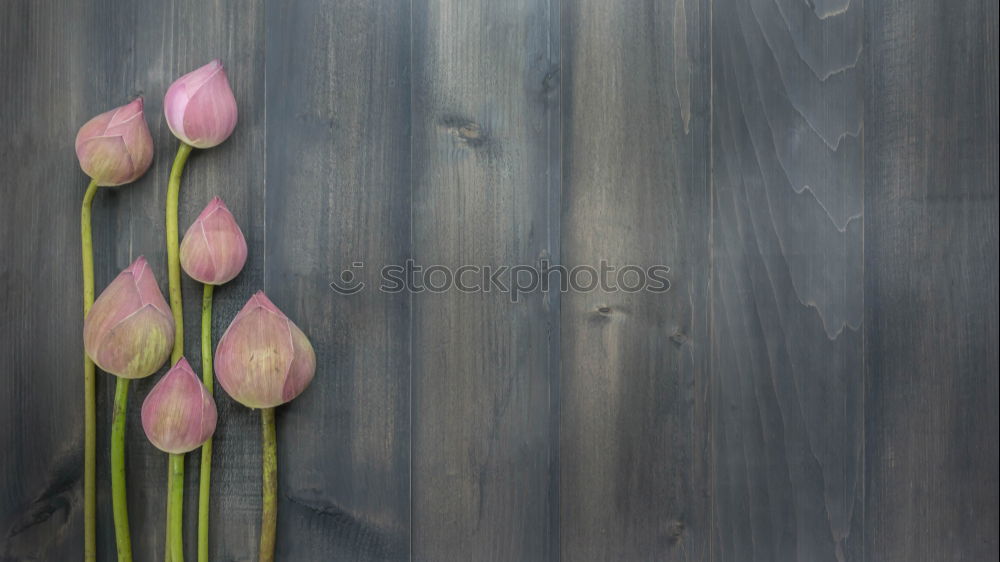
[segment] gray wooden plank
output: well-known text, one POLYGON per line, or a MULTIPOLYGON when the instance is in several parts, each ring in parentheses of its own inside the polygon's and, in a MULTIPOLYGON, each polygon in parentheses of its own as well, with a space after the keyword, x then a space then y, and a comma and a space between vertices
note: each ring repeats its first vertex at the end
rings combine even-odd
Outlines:
MULTIPOLYGON (((241 225, 249 245, 249 261, 238 278, 215 291, 213 329, 216 342, 249 295, 263 284, 264 243, 264 132, 265 128, 264 99, 263 1, 254 0, 235 10, 226 2, 153 1, 130 4, 128 22, 114 28, 125 37, 128 51, 120 53, 134 63, 133 86, 146 95, 146 110, 154 140, 156 157, 141 189, 136 189, 122 213, 128 217, 127 241, 118 240, 118 269, 139 255, 146 255, 166 295, 167 271, 164 232, 164 209, 168 176, 178 144, 163 119, 162 98, 168 86, 181 75, 219 57, 224 64, 240 110, 238 127, 225 143, 209 150, 196 150, 187 163, 181 188, 179 222, 182 233, 214 195, 223 199, 241 225)), ((215 394, 220 419, 214 442, 210 552, 213 560, 249 560, 256 553, 256 525, 259 518, 259 428, 258 417, 229 399, 221 389, 215 394)), ((132 385, 127 450, 130 513, 134 556, 142 561, 163 558, 167 458, 146 440, 138 415, 142 401, 160 376, 155 375, 132 385)), ((185 309, 185 354, 200 374, 200 321, 201 285, 184 275, 182 281, 185 309)), ((199 453, 187 454, 185 497, 185 557, 195 559, 199 453)), ((114 390, 109 383, 106 398, 109 410, 114 390)), ((101 522, 110 531, 111 519, 101 522)))
POLYGON ((719 1, 713 11, 713 263, 712 288, 713 558, 720 560, 748 561, 793 560, 859 560, 862 541, 863 347, 862 337, 863 301, 862 245, 864 74, 860 62, 863 35, 861 2, 719 1))
POLYGON ((871 2, 867 10, 870 64, 867 85, 865 268, 867 400, 866 405, 866 560, 955 561, 994 560, 998 555, 998 213, 998 10, 996 2, 933 2, 871 2))
POLYGON ((599 265, 604 259, 613 267, 667 265, 672 286, 666 293, 609 291, 571 292, 562 296, 561 322, 560 487, 561 557, 565 560, 705 560, 708 555, 708 423, 707 400, 709 209, 709 3, 684 0, 646 3, 564 0, 562 4, 562 262, 568 268, 599 265))
POLYGON ((409 254, 410 217, 409 78, 410 16, 408 3, 355 1, 273 2, 267 6, 267 190, 266 289, 271 298, 308 334, 316 351, 318 368, 313 384, 298 399, 278 410, 279 458, 279 514, 277 556, 286 560, 407 560, 410 553, 409 295, 378 291, 378 269, 384 264, 402 263, 409 254), (366 266, 352 271, 368 285, 361 293, 343 297, 328 286, 355 262, 366 266))
MULTIPOLYGON (((0 469, 0 560, 61 560, 81 557, 83 548, 83 459, 82 308, 79 237, 79 209, 88 178, 80 171, 74 152, 74 141, 78 128, 93 116, 129 101, 137 93, 130 83, 134 68, 123 54, 123 38, 102 33, 109 26, 122 26, 128 21, 128 10, 114 11, 101 7, 67 6, 58 10, 49 5, 14 1, 0 5, 0 88, 4 100, 0 120, 5 133, 0 140, 0 155, 8 186, 0 213, 0 295, 0 354, 6 367, 0 401, 0 446, 4 460, 0 469)), ((98 255, 113 256, 118 242, 119 219, 127 191, 102 190, 94 205, 94 250, 98 255)), ((114 276, 113 259, 99 260, 94 274, 100 287, 114 276)), ((107 553, 109 532, 99 534, 100 553, 107 553)), ((106 446, 98 450, 98 468, 106 468, 106 446)), ((97 383, 99 391, 108 384, 102 376, 97 383)))
MULTIPOLYGON (((549 558, 552 514, 550 457, 555 445, 550 414, 551 346, 548 331, 556 312, 537 291, 513 300, 495 288, 488 292, 425 292, 412 295, 412 559, 417 560, 541 560, 549 558)), ((412 249, 415 262, 425 267, 438 264, 454 268, 464 264, 499 266, 534 265, 551 252, 554 234, 549 218, 549 120, 551 109, 550 14, 546 3, 533 0, 494 1, 420 0, 413 3, 412 100, 412 249)))

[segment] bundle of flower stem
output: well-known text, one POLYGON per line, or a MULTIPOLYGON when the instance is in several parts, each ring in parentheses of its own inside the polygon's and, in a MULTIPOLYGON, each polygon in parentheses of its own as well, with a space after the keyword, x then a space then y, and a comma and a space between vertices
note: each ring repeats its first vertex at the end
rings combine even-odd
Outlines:
POLYGON ((215 147, 231 136, 237 121, 236 101, 220 61, 215 60, 175 80, 164 97, 164 112, 168 126, 180 143, 170 174, 166 204, 166 238, 170 305, 165 301, 148 262, 142 256, 120 274, 95 301, 91 208, 97 188, 134 182, 149 168, 153 153, 152 139, 144 117, 142 98, 91 119, 77 134, 76 149, 81 167, 91 178, 81 211, 84 311, 85 463, 84 472, 85 562, 96 562, 96 366, 117 377, 111 432, 111 490, 118 562, 132 562, 125 480, 124 450, 129 380, 153 375, 170 357, 170 368, 149 393, 142 404, 142 428, 153 445, 168 454, 167 505, 165 551, 166 562, 184 561, 183 525, 184 454, 201 447, 197 553, 199 562, 208 562, 212 437, 217 425, 213 372, 218 372, 220 385, 239 403, 262 410, 262 515, 259 560, 273 561, 277 512, 277 484, 275 408, 297 397, 313 379, 317 360, 307 336, 261 292, 253 295, 220 340, 214 363, 212 351, 212 301, 215 287, 233 280, 244 267, 248 252, 246 241, 233 215, 218 197, 213 198, 178 243, 178 217, 182 174, 192 150, 215 147), (184 335, 181 269, 203 285, 201 347, 203 376, 200 380, 184 356, 184 335))

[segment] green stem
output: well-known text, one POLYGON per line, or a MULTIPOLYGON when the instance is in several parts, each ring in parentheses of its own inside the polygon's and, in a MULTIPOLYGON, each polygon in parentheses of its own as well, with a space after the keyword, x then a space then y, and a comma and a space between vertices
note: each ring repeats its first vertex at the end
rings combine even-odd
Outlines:
POLYGON ((184 342, 182 296, 181 287, 181 268, 179 258, 179 242, 178 215, 180 183, 184 167, 193 147, 185 143, 181 142, 170 173, 166 205, 166 231, 170 304, 175 323, 175 337, 171 360, 171 366, 177 362, 184 354, 184 342))
POLYGON ((277 463, 275 417, 274 408, 265 408, 261 410, 262 420, 262 517, 260 533, 260 543, 259 562, 273 562, 274 558, 276 522, 277 518, 277 463))
MULTIPOLYGON (((212 437, 203 444, 200 461, 199 513, 198 520, 198 562, 208 562, 208 537, 210 488, 212 453, 212 437)), ((201 349, 202 360, 203 382, 209 394, 212 395, 214 390, 214 380, 212 354, 212 302, 214 286, 210 284, 204 284, 202 311, 201 349)))
MULTIPOLYGON (((84 447, 84 558, 85 562, 96 562, 96 371, 94 363, 85 352, 84 357, 84 430, 85 434, 84 447)), ((81 227, 84 315, 84 319, 94 302, 95 291, 91 220, 92 202, 98 189, 97 181, 91 180, 85 193, 81 209, 81 227)))
MULTIPOLYGON (((184 355, 184 336, 181 279, 181 269, 179 259, 179 240, 178 217, 180 183, 184 167, 193 147, 181 141, 169 177, 166 207, 166 233, 168 264, 169 295, 170 305, 175 324, 175 336, 171 359, 171 367, 184 355)), ((171 510, 172 499, 168 499, 167 536, 165 551, 165 561, 175 560, 172 556, 171 529, 171 510)), ((175 490, 183 498, 183 479, 177 482, 171 459, 171 469, 168 475, 168 490, 175 490)), ((177 554, 183 557, 183 551, 177 554)))
POLYGON ((167 542, 170 554, 167 562, 183 562, 183 504, 184 494, 183 490, 184 474, 184 454, 169 454, 168 503, 168 513, 167 542))
POLYGON ((132 557, 127 505, 125 465, 125 439, 127 403, 130 379, 116 377, 116 386, 111 431, 111 481, 113 516, 119 562, 131 562, 132 557))

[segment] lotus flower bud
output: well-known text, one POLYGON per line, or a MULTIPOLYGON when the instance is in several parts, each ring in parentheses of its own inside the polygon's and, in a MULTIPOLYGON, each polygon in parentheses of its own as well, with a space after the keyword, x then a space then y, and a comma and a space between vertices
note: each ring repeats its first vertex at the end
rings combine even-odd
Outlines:
POLYGON ((142 176, 149 169, 153 155, 153 144, 151 135, 143 113, 143 101, 141 97, 128 104, 96 116, 81 127, 76 138, 75 147, 80 165, 84 172, 101 186, 116 186, 132 182, 142 176))
POLYGON ((164 101, 164 110, 167 123, 174 135, 184 142, 197 148, 209 148, 219 145, 230 136, 237 122, 237 108, 235 99, 221 62, 217 59, 177 79, 167 90, 164 101))
POLYGON ((253 408, 271 408, 285 403, 297 397, 313 379, 316 363, 314 351, 306 335, 278 309, 262 292, 257 292, 236 316, 219 342, 214 362, 217 380, 232 398, 244 405, 253 408))
POLYGON ((142 426, 147 437, 154 446, 167 453, 178 454, 186 453, 199 447, 213 435, 217 421, 217 412, 215 402, 183 356, 155 385, 143 402, 141 413, 142 426))
POLYGON ((244 236, 235 219, 220 198, 214 197, 186 232, 180 246, 180 261, 183 268, 189 276, 204 284, 219 285, 226 283, 237 276, 246 262, 248 250, 244 236))
POLYGON ((135 262, 116 277, 97 299, 85 319, 84 330, 84 344, 86 352, 102 370, 117 376, 132 379, 146 377, 157 371, 166 361, 170 355, 174 339, 174 320, 149 265, 143 257, 139 257, 135 262))

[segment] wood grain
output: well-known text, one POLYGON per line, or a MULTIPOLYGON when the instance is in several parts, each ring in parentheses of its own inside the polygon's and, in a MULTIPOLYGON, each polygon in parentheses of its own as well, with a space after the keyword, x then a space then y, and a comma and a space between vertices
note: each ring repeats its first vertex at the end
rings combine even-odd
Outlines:
POLYGON ((868 560, 955 561, 993 560, 998 556, 998 291, 998 15, 996 2, 872 2, 866 13, 870 46, 867 91, 872 93, 867 107, 865 260, 867 397, 866 402, 866 556, 868 560))
MULTIPOLYGON (((216 342, 249 295, 263 283, 263 258, 265 193, 263 152, 265 144, 264 114, 249 108, 264 106, 264 46, 256 39, 264 32, 264 2, 242 2, 240 10, 230 10, 225 2, 174 2, 134 3, 127 29, 134 29, 134 35, 120 37, 122 56, 130 52, 136 68, 132 85, 146 94, 146 113, 156 148, 153 168, 134 186, 126 189, 135 197, 121 214, 129 219, 128 259, 143 253, 153 266, 162 288, 166 289, 166 256, 163 228, 167 181, 177 145, 162 116, 162 94, 173 80, 217 57, 223 62, 241 112, 239 124, 230 139, 216 148, 195 151, 185 169, 180 200, 179 224, 184 231, 214 195, 222 198, 242 227, 250 249, 248 263, 238 278, 215 291, 213 329, 216 342)), ((221 390, 216 394, 220 421, 214 441, 212 494, 218 498, 210 514, 210 550, 216 560, 250 560, 256 553, 256 526, 259 519, 259 489, 247 483, 259 481, 258 417, 232 401, 221 390)), ((136 414, 128 428, 129 503, 135 559, 154 560, 162 557, 167 458, 148 443, 136 414)), ((183 275, 186 344, 184 352, 193 365, 200 365, 200 317, 201 285, 183 275)), ((187 559, 195 559, 199 453, 187 454, 185 498, 185 552, 187 559)), ((155 375, 133 385, 129 408, 137 414, 145 396, 159 378, 155 375)), ((110 536, 102 551, 108 556, 114 549, 110 536)), ((107 386, 107 402, 112 403, 112 386, 107 386)), ((110 514, 103 529, 110 529, 110 514)))
POLYGON ((707 406, 709 185, 708 98, 708 16, 702 5, 684 1, 649 4, 594 1, 564 2, 562 10, 562 261, 568 269, 581 266, 599 267, 602 260, 615 267, 664 265, 670 267, 671 290, 664 293, 597 290, 563 294, 561 311, 560 496, 561 555, 564 560, 703 560, 708 552, 707 406))
MULTIPOLYGON (((176 142, 162 119, 162 94, 173 79, 217 56, 225 63, 240 109, 240 124, 228 142, 190 158, 181 197, 181 225, 185 228, 214 194, 223 198, 247 233, 251 256, 241 277, 216 292, 215 341, 252 293, 261 288, 312 337, 320 365, 314 384, 279 413, 279 560, 330 560, 898 561, 991 560, 998 557, 998 247, 998 15, 996 2, 932 0, 649 0, 635 3, 586 0, 308 0, 65 2, 10 0, 0 4, 0 166, 7 176, 0 213, 0 355, 7 366, 0 395, 0 561, 73 560, 82 548, 82 419, 78 213, 86 182, 72 154, 75 131, 92 116, 143 94, 156 149, 153 169, 132 186, 100 192, 93 208, 97 287, 144 254, 166 287, 163 199, 176 142), (664 293, 599 290, 541 294, 379 291, 381 267, 409 260, 419 265, 667 265, 672 288, 664 293), (330 288, 348 270, 367 285, 350 297, 330 288)), ((213 490, 212 561, 256 559, 260 479, 259 416, 220 393, 213 490)), ((162 557, 166 457, 146 442, 136 414, 158 375, 133 384, 127 462, 135 559, 162 557)), ((99 378, 99 559, 114 559, 107 452, 112 380, 99 378)), ((199 285, 185 279, 188 357, 197 365, 199 285)), ((194 559, 197 452, 188 461, 186 555, 194 559)))
POLYGON ((718 1, 713 12, 713 272, 712 281, 713 557, 718 560, 751 561, 789 560, 836 561, 860 559, 863 527, 862 476, 864 378, 862 245, 864 74, 860 62, 863 20, 860 2, 810 6, 799 1, 718 1))
MULTIPOLYGON (((106 24, 119 26, 126 23, 98 10, 91 12, 74 5, 62 11, 37 10, 34 3, 25 1, 0 4, 0 48, 3 76, 0 86, 4 99, 0 119, 3 130, 0 151, 5 177, 4 202, 0 209, 0 352, 5 364, 0 402, 0 450, 0 560, 59 560, 77 557, 83 546, 83 456, 82 299, 80 289, 79 209, 87 182, 72 156, 75 130, 94 115, 127 102, 135 92, 126 85, 134 68, 103 42, 98 31, 106 24), (102 80, 88 80, 91 72, 102 80), (39 40, 59 36, 59 41, 39 40)), ((94 205, 94 251, 104 258, 97 264, 95 275, 99 286, 110 281, 115 260, 117 216, 124 199, 116 192, 101 193, 94 205)), ((106 475, 107 455, 99 455, 99 465, 106 475)), ((99 503, 108 506, 111 498, 102 494, 99 503)))
POLYGON ((279 513, 277 557, 284 560, 406 560, 409 554, 409 430, 409 295, 381 293, 374 287, 381 264, 402 262, 409 254, 410 216, 409 97, 409 10, 405 3, 335 2, 271 3, 267 19, 267 236, 264 249, 267 294, 311 337, 319 365, 314 382, 302 396, 278 410, 279 458, 279 513), (353 296, 337 295, 329 285, 356 261, 366 264, 354 272, 369 288, 353 296))
MULTIPOLYGON (((492 289, 488 292, 421 292, 412 296, 412 559, 417 560, 548 560, 551 534, 550 463, 555 440, 550 431, 549 390, 552 379, 549 328, 556 318, 539 293, 526 294, 513 303, 511 294, 492 289)), ((501 266, 534 265, 551 252, 548 137, 549 13, 545 3, 523 0, 513 2, 430 0, 413 3, 412 100, 412 255, 417 264, 456 267, 464 264, 501 266)))

